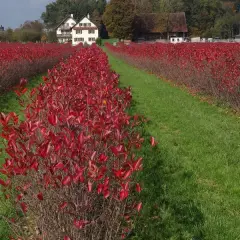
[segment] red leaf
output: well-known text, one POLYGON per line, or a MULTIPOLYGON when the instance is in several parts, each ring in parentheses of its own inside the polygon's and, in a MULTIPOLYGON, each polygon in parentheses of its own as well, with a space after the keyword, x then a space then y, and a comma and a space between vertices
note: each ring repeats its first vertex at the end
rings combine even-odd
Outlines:
POLYGON ((85 225, 89 223, 89 221, 83 220, 79 220, 75 219, 74 222, 74 226, 79 229, 82 229, 85 225))
POLYGON ((105 190, 103 194, 104 196, 104 198, 108 198, 110 195, 110 191, 109 190, 105 190))
POLYGON ((151 146, 153 146, 153 147, 157 145, 157 142, 156 142, 154 137, 152 137, 150 138, 151 146))
POLYGON ((27 207, 26 203, 22 202, 20 205, 22 210, 23 210, 24 213, 28 212, 27 211, 27 207))
POLYGON ((92 192, 92 184, 89 180, 88 183, 88 192, 92 192))
POLYGON ((49 123, 54 126, 56 126, 58 121, 58 119, 56 115, 52 113, 50 115, 49 113, 48 119, 49 123))
POLYGON ((16 202, 20 201, 23 197, 23 193, 22 193, 18 195, 16 199, 16 202))
POLYGON ((99 195, 102 191, 103 189, 103 184, 99 184, 97 187, 97 192, 99 195))
POLYGON ((127 171, 123 177, 123 180, 125 180, 129 177, 131 176, 132 172, 130 169, 129 171, 127 171))
POLYGON ((42 201, 43 199, 43 195, 40 191, 40 193, 38 193, 37 198, 42 201))
POLYGON ((141 187, 139 183, 137 183, 136 186, 136 190, 139 194, 141 191, 141 187))
POLYGON ((20 81, 20 87, 22 87, 26 86, 26 85, 28 81, 27 79, 21 78, 20 81))
POLYGON ((39 155, 44 158, 47 156, 50 150, 50 141, 42 145, 39 149, 39 155))
POLYGON ((31 164, 30 168, 36 170, 34 171, 38 171, 38 167, 39 165, 37 161, 35 161, 31 164))
POLYGON ((132 166, 134 171, 138 171, 140 168, 143 158, 142 157, 138 159, 134 162, 133 162, 132 166))
POLYGON ((108 159, 108 157, 106 155, 102 154, 99 156, 99 162, 102 163, 106 162, 108 159))
POLYGON ((6 182, 1 179, 0 180, 0 185, 4 186, 5 187, 8 185, 5 183, 6 182))
POLYGON ((62 183, 64 186, 72 184, 71 183, 71 177, 70 176, 66 176, 62 181, 62 183))
POLYGON ((63 202, 59 207, 60 210, 62 210, 67 207, 68 203, 67 202, 63 202))
POLYGON ((142 202, 141 202, 137 204, 136 208, 138 212, 140 212, 142 208, 142 202))
POLYGON ((76 185, 78 182, 84 182, 83 172, 80 172, 73 177, 73 181, 76 185))
POLYGON ((64 240, 71 240, 71 238, 67 236, 66 237, 65 235, 64 240))
POLYGON ((54 171, 60 170, 64 168, 64 164, 61 162, 58 163, 53 167, 54 171))

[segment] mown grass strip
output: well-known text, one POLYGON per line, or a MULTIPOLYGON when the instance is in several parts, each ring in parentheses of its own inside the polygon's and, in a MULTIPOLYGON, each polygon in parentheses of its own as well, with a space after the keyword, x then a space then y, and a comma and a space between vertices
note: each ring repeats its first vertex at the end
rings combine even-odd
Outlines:
POLYGON ((142 151, 145 157, 144 172, 139 176, 144 183, 144 191, 142 195, 144 206, 142 214, 138 221, 132 238, 137 240, 154 239, 183 239, 228 240, 239 239, 240 233, 240 185, 239 181, 240 171, 240 118, 225 113, 225 109, 202 102, 188 93, 161 80, 155 76, 130 66, 122 61, 109 54, 110 63, 115 71, 120 74, 121 86, 125 87, 131 85, 133 94, 134 106, 131 110, 134 114, 141 114, 149 118, 150 122, 143 127, 144 134, 147 138, 152 134, 159 142, 158 148, 151 151, 145 146, 142 151))

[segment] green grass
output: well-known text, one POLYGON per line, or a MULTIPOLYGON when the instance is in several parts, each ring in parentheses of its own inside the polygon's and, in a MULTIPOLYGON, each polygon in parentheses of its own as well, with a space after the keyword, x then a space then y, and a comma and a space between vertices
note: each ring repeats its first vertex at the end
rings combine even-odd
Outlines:
POLYGON ((104 46, 105 43, 108 43, 113 44, 114 42, 118 42, 119 40, 115 38, 111 38, 109 39, 102 39, 102 45, 104 46))
POLYGON ((240 118, 226 113, 225 109, 203 102, 184 91, 145 72, 132 67, 109 54, 110 64, 115 71, 120 74, 120 80, 121 86, 132 86, 134 104, 131 109, 132 113, 142 114, 150 119, 149 123, 143 126, 144 136, 148 139, 150 135, 154 136, 159 143, 158 148, 152 150, 147 143, 140 152, 144 155, 144 170, 139 177, 144 184, 144 190, 142 194, 142 200, 144 204, 144 209, 136 224, 136 227, 132 235, 132 239, 139 240, 169 239, 174 240, 182 239, 191 240, 236 240, 240 238, 240 118))
MULTIPOLYGON (((0 112, 7 113, 12 112, 16 112, 20 117, 20 119, 23 119, 23 113, 21 108, 18 102, 18 99, 16 95, 13 91, 6 93, 2 95, 0 95, 0 112)), ((14 216, 14 211, 12 207, 11 203, 3 201, 0 200, 0 240, 7 240, 9 239, 10 231, 9 227, 4 218, 8 217, 9 218, 14 216)), ((37 86, 41 83, 42 83, 42 76, 38 76, 30 80, 27 86, 28 89, 31 89, 37 86)), ((0 155, 0 163, 1 165, 4 161, 6 156, 4 153, 0 155)), ((4 147, 3 146, 0 142, 0 148, 4 147)), ((1 192, 0 194, 0 198, 1 198, 1 192)))

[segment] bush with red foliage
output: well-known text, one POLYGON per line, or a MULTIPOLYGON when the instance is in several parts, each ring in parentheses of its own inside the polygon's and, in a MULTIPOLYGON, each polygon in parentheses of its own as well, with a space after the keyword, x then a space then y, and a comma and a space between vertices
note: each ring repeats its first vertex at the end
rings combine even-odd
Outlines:
MULTIPOLYGON (((133 218, 142 207, 142 203, 137 201, 137 195, 141 190, 141 185, 134 180, 136 173, 142 169, 142 157, 137 156, 136 150, 140 148, 144 140, 136 131, 135 127, 143 121, 142 117, 136 116, 131 117, 125 111, 130 105, 132 96, 130 89, 118 89, 118 75, 110 70, 107 57, 97 46, 82 49, 76 54, 49 71, 48 76, 44 78, 45 84, 31 91, 29 95, 31 103, 25 107, 25 121, 19 122, 18 118, 14 112, 7 115, 2 114, 0 119, 2 126, 1 136, 6 140, 6 152, 9 156, 0 171, 6 177, 0 180, 6 198, 12 197, 9 192, 15 191, 15 200, 22 212, 27 214, 39 231, 32 231, 33 239, 61 240, 92 239, 119 239, 124 237, 132 227, 133 218)), ((156 145, 155 139, 151 138, 152 147, 156 145)), ((14 222, 22 221, 20 217, 14 222)))
POLYGON ((50 69, 56 64, 63 59, 69 56, 77 50, 69 44, 65 45, 55 44, 37 44, 31 43, 27 44, 13 43, 0 43, 0 92, 8 90, 19 83, 19 79, 24 77, 25 78, 31 77, 41 73, 43 73, 50 69))
POLYGON ((116 47, 106 43, 106 45, 109 50, 114 53, 123 58, 131 64, 144 69, 172 81, 186 86, 193 89, 213 96, 228 102, 234 107, 238 109, 240 108, 240 44, 236 43, 194 43, 172 44, 157 43, 153 44, 132 44, 127 46, 121 43, 116 47))

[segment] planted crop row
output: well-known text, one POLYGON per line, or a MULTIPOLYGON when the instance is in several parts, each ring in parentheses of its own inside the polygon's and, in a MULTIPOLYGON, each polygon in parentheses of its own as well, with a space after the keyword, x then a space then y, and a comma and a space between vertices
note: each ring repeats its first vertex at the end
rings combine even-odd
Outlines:
MULTIPOLYGON (((31 103, 25 108, 25 121, 20 122, 16 113, 1 114, 2 136, 5 140, 7 158, 0 172, 5 176, 0 180, 5 196, 5 201, 13 201, 19 211, 29 218, 18 216, 10 221, 14 228, 24 221, 37 228, 29 229, 30 234, 33 239, 64 240, 87 239, 116 239, 125 238, 132 227, 134 217, 143 204, 137 200, 141 187, 139 183, 135 182, 135 174, 142 169, 142 157, 137 155, 137 151, 141 146, 144 140, 134 129, 143 119, 138 116, 131 117, 125 112, 131 102, 131 89, 118 89, 118 75, 110 70, 107 57, 98 47, 94 46, 90 48, 82 49, 76 54, 53 68, 45 79, 45 84, 31 91, 29 96, 31 103)), ((29 239, 18 230, 19 236, 13 236, 12 239, 29 239)), ((24 81, 22 79, 18 94, 25 93, 24 81)), ((156 144, 153 137, 151 141, 152 146, 156 144)))
POLYGON ((145 69, 150 72, 154 73, 164 78, 183 85, 200 92, 208 94, 228 102, 234 107, 238 109, 240 108, 240 44, 236 43, 197 43, 167 44, 160 43, 152 44, 132 44, 128 46, 120 43, 118 46, 106 45, 109 50, 128 61, 130 63, 138 67, 145 69))
POLYGON ((7 91, 12 87, 19 83, 19 79, 24 77, 25 78, 31 77, 44 72, 51 68, 61 60, 69 56, 75 52, 76 48, 73 48, 70 44, 65 45, 55 44, 35 44, 31 43, 27 44, 13 43, 0 43, 0 92, 7 91))

